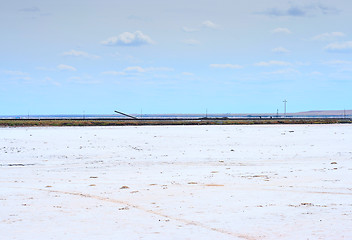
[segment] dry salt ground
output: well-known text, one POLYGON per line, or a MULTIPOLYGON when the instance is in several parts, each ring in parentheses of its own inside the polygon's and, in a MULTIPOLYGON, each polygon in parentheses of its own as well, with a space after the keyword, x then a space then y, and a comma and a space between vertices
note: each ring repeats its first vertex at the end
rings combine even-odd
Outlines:
POLYGON ((31 128, 0 128, 0 239, 352 239, 352 125, 262 125, 258 126, 152 126, 130 127, 67 127, 31 128))

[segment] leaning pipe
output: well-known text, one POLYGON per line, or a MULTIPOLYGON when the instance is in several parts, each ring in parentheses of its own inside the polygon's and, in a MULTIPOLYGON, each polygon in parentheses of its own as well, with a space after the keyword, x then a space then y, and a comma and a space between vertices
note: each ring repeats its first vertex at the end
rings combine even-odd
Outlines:
POLYGON ((124 113, 120 112, 115 110, 116 113, 129 117, 133 119, 138 119, 138 118, 124 113))

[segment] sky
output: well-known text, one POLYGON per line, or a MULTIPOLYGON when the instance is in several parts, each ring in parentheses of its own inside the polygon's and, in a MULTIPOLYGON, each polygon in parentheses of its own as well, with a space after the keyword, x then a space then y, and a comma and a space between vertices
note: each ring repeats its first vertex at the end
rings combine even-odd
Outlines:
POLYGON ((299 0, 295 1, 277 0, 180 0, 176 1, 158 0, 77 0, 73 1, 22 0, 2 1, 0 3, 0 115, 57 114, 111 114, 116 110, 131 113, 159 114, 166 113, 204 113, 208 108, 208 113, 275 113, 284 111, 283 100, 287 99, 287 112, 352 109, 351 91, 352 87, 352 0, 299 0))

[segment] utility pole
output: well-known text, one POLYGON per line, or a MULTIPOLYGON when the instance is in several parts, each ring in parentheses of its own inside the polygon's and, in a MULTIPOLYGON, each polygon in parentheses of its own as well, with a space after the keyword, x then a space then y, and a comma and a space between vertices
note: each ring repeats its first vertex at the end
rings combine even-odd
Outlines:
POLYGON ((286 99, 282 102, 284 102, 284 118, 286 118, 286 106, 287 100, 286 99))
POLYGON ((208 109, 206 107, 206 118, 208 118, 208 109))
POLYGON ((279 109, 277 109, 277 113, 276 116, 278 119, 279 115, 279 109))

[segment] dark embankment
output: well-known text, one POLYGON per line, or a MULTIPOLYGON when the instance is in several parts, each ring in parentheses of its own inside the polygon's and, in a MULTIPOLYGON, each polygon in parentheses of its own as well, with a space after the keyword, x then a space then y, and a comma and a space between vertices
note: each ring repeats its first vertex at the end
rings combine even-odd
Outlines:
POLYGON ((242 119, 216 119, 209 118, 207 119, 137 119, 139 120, 131 119, 0 119, 0 126, 5 127, 17 127, 40 126, 131 126, 154 125, 241 125, 264 124, 336 124, 340 123, 341 124, 352 123, 352 119, 348 118, 298 118, 258 119, 254 118, 242 119))

